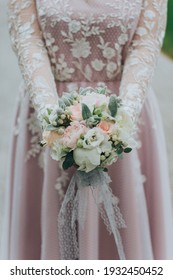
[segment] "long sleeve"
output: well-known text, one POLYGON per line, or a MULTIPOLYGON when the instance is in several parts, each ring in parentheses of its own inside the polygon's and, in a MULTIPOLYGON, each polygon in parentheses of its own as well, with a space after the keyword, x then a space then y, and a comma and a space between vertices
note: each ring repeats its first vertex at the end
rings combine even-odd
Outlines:
POLYGON ((166 23, 167 7, 167 0, 144 0, 139 20, 138 25, 133 38, 132 43, 129 48, 128 52, 124 66, 121 85, 120 86, 120 95, 123 99, 125 105, 129 111, 133 119, 136 121, 141 112, 145 99, 150 88, 153 76, 162 45, 165 32, 166 23))
POLYGON ((34 0, 8 0, 8 14, 9 32, 13 49, 17 56, 19 65, 25 83, 26 91, 29 95, 31 99, 34 108, 39 117, 41 110, 46 106, 50 104, 54 104, 57 100, 58 96, 56 91, 56 87, 53 75, 51 71, 51 67, 49 58, 44 43, 41 30, 40 29, 37 17, 36 4, 34 0))

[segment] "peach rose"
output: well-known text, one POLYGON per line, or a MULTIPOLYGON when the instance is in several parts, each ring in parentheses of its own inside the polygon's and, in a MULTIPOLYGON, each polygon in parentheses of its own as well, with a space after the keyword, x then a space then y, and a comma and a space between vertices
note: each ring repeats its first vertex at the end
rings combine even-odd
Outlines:
POLYGON ((82 120, 82 114, 81 105, 79 102, 78 104, 69 106, 69 110, 71 113, 71 114, 70 118, 75 121, 76 120, 82 120))
POLYGON ((111 131, 113 128, 113 124, 110 122, 106 121, 102 121, 96 126, 98 127, 106 133, 111 133, 111 131))
POLYGON ((57 140, 63 137, 61 136, 63 135, 59 135, 57 132, 53 131, 44 131, 43 134, 43 140, 48 144, 46 145, 50 146, 57 140))
POLYGON ((75 149, 77 144, 77 142, 81 135, 86 133, 87 131, 87 130, 86 126, 76 121, 71 124, 71 125, 66 128, 63 137, 63 142, 64 146, 68 147, 72 149, 75 149))

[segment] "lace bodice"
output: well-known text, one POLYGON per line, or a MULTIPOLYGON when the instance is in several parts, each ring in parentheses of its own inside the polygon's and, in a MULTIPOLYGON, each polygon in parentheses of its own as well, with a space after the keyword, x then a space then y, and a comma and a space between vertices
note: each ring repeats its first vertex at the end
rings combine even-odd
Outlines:
POLYGON ((147 93, 150 86, 157 60, 163 40, 165 30, 166 20, 167 0, 161 0, 49 0, 9 0, 9 27, 11 38, 13 48, 17 55, 22 74, 25 82, 26 89, 31 98, 34 107, 39 116, 42 109, 49 104, 54 104, 58 97, 57 86, 59 83, 70 84, 78 83, 79 85, 83 80, 87 83, 97 82, 114 83, 119 82, 119 93, 133 118, 137 118, 140 113, 147 93))

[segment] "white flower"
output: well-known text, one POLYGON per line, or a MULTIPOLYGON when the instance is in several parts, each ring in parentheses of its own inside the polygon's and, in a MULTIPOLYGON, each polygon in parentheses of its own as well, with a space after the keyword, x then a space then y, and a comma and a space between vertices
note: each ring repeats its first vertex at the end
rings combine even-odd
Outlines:
POLYGON ((79 167, 78 170, 82 170, 83 171, 88 172, 94 169, 98 166, 100 165, 100 154, 97 150, 97 149, 88 150, 81 148, 76 148, 73 153, 73 157, 75 162, 79 167))
POLYGON ((75 58, 81 58, 79 57, 87 58, 91 52, 90 49, 91 51, 91 47, 89 43, 89 42, 86 41, 85 38, 81 38, 83 39, 76 39, 74 43, 72 43, 72 50, 71 48, 72 53, 75 58))
POLYGON ((91 64, 94 69, 94 70, 99 71, 101 71, 104 67, 105 65, 102 61, 102 60, 95 59, 95 60, 91 62, 91 64))
POLYGON ((81 103, 85 103, 89 108, 92 113, 94 109, 94 107, 98 107, 103 105, 104 104, 108 105, 109 101, 109 97, 103 94, 99 94, 94 92, 91 92, 84 96, 81 96, 81 100, 80 101, 81 103))
POLYGON ((130 132, 134 126, 130 115, 124 107, 123 106, 119 108, 117 112, 116 119, 116 123, 118 123, 118 126, 122 128, 127 128, 130 132))
POLYGON ((80 22, 76 20, 73 20, 69 22, 69 31, 73 33, 77 33, 81 28, 81 23, 80 22))
POLYGON ((118 40, 119 44, 124 45, 128 40, 128 35, 123 33, 119 36, 118 40))
POLYGON ((109 140, 108 142, 109 138, 108 135, 105 134, 104 136, 104 140, 101 144, 100 147, 100 151, 101 153, 110 152, 112 151, 112 144, 109 140))
POLYGON ((133 137, 136 127, 128 111, 123 107, 123 106, 119 108, 116 117, 116 128, 115 130, 117 135, 117 139, 121 140, 123 143, 131 147, 132 148, 136 147, 136 142, 133 137))
POLYGON ((117 68, 117 67, 116 63, 112 62, 109 62, 107 65, 106 70, 109 72, 113 73, 117 68))
POLYGON ((52 146, 50 154, 52 158, 53 159, 57 161, 61 160, 63 156, 64 157, 67 153, 68 152, 64 151, 63 147, 64 149, 62 142, 61 144, 59 140, 58 140, 54 142, 52 146))
POLYGON ((103 51, 103 56, 109 60, 115 56, 115 50, 113 48, 109 47, 105 47, 103 51))
POLYGON ((98 147, 99 147, 99 145, 103 142, 105 137, 104 136, 103 132, 99 128, 95 127, 91 129, 85 134, 85 135, 83 143, 83 147, 87 149, 92 149, 98 147))

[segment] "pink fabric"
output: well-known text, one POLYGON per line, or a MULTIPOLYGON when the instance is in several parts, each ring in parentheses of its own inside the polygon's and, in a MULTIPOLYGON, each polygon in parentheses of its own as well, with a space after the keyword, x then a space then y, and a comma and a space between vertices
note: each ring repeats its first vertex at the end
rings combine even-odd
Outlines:
MULTIPOLYGON (((128 227, 120 231, 127 259, 173 259, 173 230, 171 200, 165 144, 163 129, 158 106, 153 90, 149 90, 142 112, 139 137, 142 147, 125 156, 109 168, 109 174, 112 179, 111 187, 113 192, 119 199, 119 206, 128 227)), ((54 187, 57 179, 61 172, 56 161, 52 161, 47 150, 44 159, 44 169, 39 168, 38 155, 25 162, 26 153, 29 149, 32 135, 28 129, 27 120, 32 110, 29 106, 29 96, 24 96, 18 105, 15 121, 20 117, 19 134, 13 136, 11 152, 11 163, 9 169, 9 178, 7 184, 4 223, 4 232, 2 240, 2 259, 60 259, 60 255, 58 242, 57 217, 61 204, 57 191, 54 187)), ((80 251, 80 259, 119 259, 113 239, 107 231, 99 215, 92 196, 90 192, 90 199, 84 232, 80 227, 78 232, 80 251)), ((68 67, 74 67, 74 57, 70 50, 70 45, 62 43, 63 39, 61 32, 67 30, 67 23, 63 20, 53 27, 50 23, 50 13, 41 14, 42 10, 52 7, 52 17, 59 13, 58 6, 55 5, 56 1, 37 0, 38 17, 44 36, 49 32, 55 40, 54 45, 58 46, 59 52, 64 54, 68 63, 68 67)), ((121 78, 121 65, 119 65, 120 72, 115 77, 108 79, 105 72, 94 71, 90 81, 86 80, 77 68, 70 78, 63 80, 61 75, 57 75, 56 84, 58 94, 61 95, 71 87, 97 86, 99 82, 104 82, 110 91, 118 94, 121 78)), ((134 18, 130 20, 133 28, 128 29, 129 40, 122 49, 123 61, 126 57, 126 52, 135 30, 141 10, 140 4, 136 4, 135 9, 128 12, 134 14, 134 18)), ((93 51, 87 59, 81 61, 83 69, 92 60, 100 58, 100 49, 95 48, 95 36, 90 36, 90 42, 93 51)), ((91 8, 89 4, 85 3, 78 5, 80 1, 72 1, 77 12, 83 12, 86 16, 90 15, 91 8)), ((114 33, 106 32, 103 36, 105 41, 115 41, 121 31, 115 26, 114 33)), ((103 11, 102 4, 98 5, 97 1, 91 6, 96 15, 101 15, 103 11)), ((51 59, 59 60, 58 52, 54 57, 48 46, 48 53, 51 59)), ((72 168, 68 171, 70 178, 74 172, 72 168)), ((104 12, 108 14, 112 11, 108 8, 104 12)), ((117 57, 117 61, 121 58, 117 57)))

